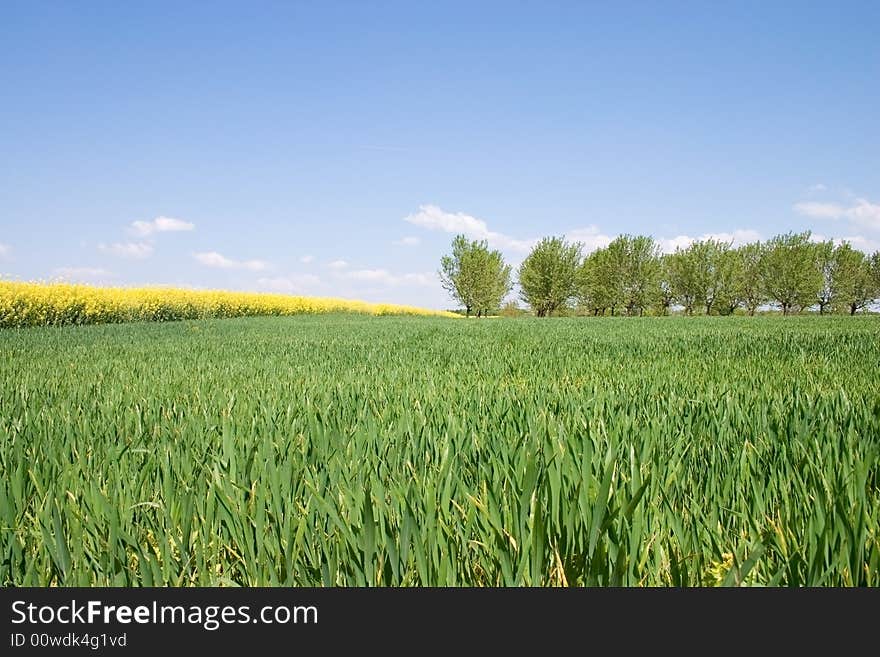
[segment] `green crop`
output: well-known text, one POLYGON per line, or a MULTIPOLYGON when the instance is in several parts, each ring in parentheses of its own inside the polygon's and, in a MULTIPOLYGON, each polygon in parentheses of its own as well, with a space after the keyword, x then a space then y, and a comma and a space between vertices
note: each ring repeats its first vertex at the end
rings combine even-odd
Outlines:
POLYGON ((440 319, 322 316, 4 330, 0 340, 0 585, 843 585, 880 586, 880 323, 874 318, 709 318, 444 321, 440 319))

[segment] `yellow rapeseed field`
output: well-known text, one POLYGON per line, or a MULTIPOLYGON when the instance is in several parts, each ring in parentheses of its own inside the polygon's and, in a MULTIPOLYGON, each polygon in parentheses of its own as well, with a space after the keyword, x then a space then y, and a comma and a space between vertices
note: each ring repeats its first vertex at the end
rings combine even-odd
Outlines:
POLYGON ((317 314, 343 312, 376 315, 411 315, 459 317, 453 313, 392 304, 379 304, 334 298, 293 296, 280 294, 184 289, 164 287, 98 287, 80 284, 0 281, 0 327, 21 327, 142 321, 165 321, 186 319, 255 316, 317 314))

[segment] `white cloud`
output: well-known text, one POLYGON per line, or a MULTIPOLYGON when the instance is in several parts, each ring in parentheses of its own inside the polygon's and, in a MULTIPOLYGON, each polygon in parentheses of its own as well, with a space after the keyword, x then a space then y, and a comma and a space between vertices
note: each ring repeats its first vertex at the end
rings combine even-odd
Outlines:
POLYGON ((226 257, 217 252, 207 252, 195 253, 194 258, 201 264, 206 266, 227 269, 242 269, 254 271, 261 271, 268 268, 268 263, 261 260, 248 260, 244 261, 234 260, 226 257))
POLYGON ((130 230, 135 236, 144 237, 160 232, 168 232, 191 231, 196 227, 193 223, 170 217, 159 216, 151 221, 136 221, 132 222, 130 230))
POLYGON ((150 256, 153 251, 152 245, 144 242, 128 242, 108 244, 100 243, 97 247, 101 252, 124 258, 135 259, 144 259, 150 256))
POLYGON ((418 246, 421 241, 419 237, 411 236, 407 236, 393 242, 393 245, 400 246, 411 247, 418 246))
POLYGON ((1 243, 0 244, 0 256, 4 256, 9 254, 11 251, 11 247, 5 244, 1 243))
POLYGON ((712 239, 716 241, 733 243, 731 244, 735 247, 745 244, 755 242, 761 240, 761 235, 756 231, 752 229, 737 229, 731 232, 706 233, 698 239, 703 240, 712 239))
POLYGON ((80 267, 59 267, 54 270, 56 274, 64 278, 77 279, 91 279, 103 277, 112 276, 112 273, 102 268, 80 267))
POLYGON ((295 293, 301 293, 320 284, 320 278, 312 274, 293 274, 293 275, 282 277, 260 278, 257 282, 260 287, 276 292, 295 293))
POLYGON ((853 248, 868 254, 872 253, 876 251, 880 251, 880 239, 869 239, 862 236, 849 236, 834 241, 838 243, 844 241, 849 242, 853 248))
POLYGON ((327 265, 332 269, 340 270, 346 268, 349 264, 344 260, 338 259, 340 260, 334 260, 327 265))
POLYGON ((497 232, 489 230, 485 221, 463 213, 449 213, 436 206, 430 205, 421 205, 418 212, 403 219, 410 223, 431 230, 438 230, 449 233, 461 233, 472 239, 485 239, 493 247, 519 252, 528 252, 536 241, 532 240, 519 240, 497 232))
POLYGON ((857 199, 856 205, 847 209, 847 217, 856 223, 870 229, 880 231, 880 204, 875 204, 871 203, 865 199, 857 199))
POLYGON ((363 269, 345 272, 338 275, 342 278, 353 281, 383 285, 387 286, 408 285, 428 286, 433 284, 437 281, 436 277, 430 274, 422 273, 408 273, 397 275, 391 273, 384 269, 363 269))
POLYGON ((613 239, 612 237, 601 233, 598 227, 594 225, 569 231, 566 235, 567 241, 574 241, 581 242, 584 246, 584 252, 589 253, 601 248, 607 247, 613 239))
MULTIPOLYGON (((848 242, 854 249, 861 251, 867 254, 873 253, 875 251, 880 250, 880 240, 866 238, 862 236, 853 235, 839 238, 831 238, 831 241, 838 246, 844 242, 848 242)), ((825 235, 818 233, 811 233, 810 237, 810 241, 816 243, 824 242, 828 239, 825 235)))
POLYGON ((305 255, 300 258, 300 262, 304 264, 309 264, 313 262, 314 260, 314 256, 310 255, 305 255))
POLYGON ((827 191, 827 186, 821 183, 816 184, 812 185, 808 188, 808 193, 817 193, 827 191))
POLYGON ((663 253, 673 253, 677 248, 685 249, 697 239, 686 235, 680 235, 672 238, 662 238, 656 239, 663 253))
POLYGON ((880 204, 875 204, 863 198, 856 198, 854 204, 847 207, 839 204, 810 202, 802 202, 794 204, 794 210, 800 214, 816 218, 831 219, 847 219, 867 229, 880 231, 880 204))
POLYGON ((794 210, 800 214, 816 218, 826 218, 837 219, 846 215, 846 208, 837 204, 814 202, 799 202, 794 205, 794 210))
POLYGON ((721 242, 731 243, 733 247, 737 247, 747 243, 759 241, 762 237, 758 231, 751 229, 736 229, 731 232, 727 232, 705 233, 696 237, 685 235, 680 235, 670 238, 658 238, 656 241, 660 246, 662 253, 672 253, 678 248, 684 249, 694 242, 699 241, 713 240, 721 242))

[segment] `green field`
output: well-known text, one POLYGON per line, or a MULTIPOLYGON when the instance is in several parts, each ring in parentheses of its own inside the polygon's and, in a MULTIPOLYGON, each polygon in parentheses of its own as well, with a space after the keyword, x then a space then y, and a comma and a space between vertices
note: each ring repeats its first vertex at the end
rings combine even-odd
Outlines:
POLYGON ((5 330, 0 339, 0 585, 18 585, 880 585, 880 320, 869 317, 470 320, 321 316, 5 330))

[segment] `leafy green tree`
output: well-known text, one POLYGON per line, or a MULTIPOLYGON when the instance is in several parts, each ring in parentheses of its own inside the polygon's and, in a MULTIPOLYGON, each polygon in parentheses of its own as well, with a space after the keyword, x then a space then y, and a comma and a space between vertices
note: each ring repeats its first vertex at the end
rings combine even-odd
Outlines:
POLYGON ((788 315, 795 309, 802 309, 814 304, 822 284, 822 276, 814 264, 814 246, 810 239, 810 231, 799 233, 789 233, 775 236, 768 241, 761 262, 762 277, 765 290, 769 298, 781 307, 784 315, 788 315))
POLYGON ((697 261, 689 247, 688 249, 676 248, 676 251, 668 256, 669 282, 676 302, 683 306, 686 315, 692 315, 695 307, 702 299, 701 294, 703 285, 697 261))
MULTIPOLYGON (((836 262, 834 288, 835 295, 834 300, 836 304, 853 316, 858 310, 866 307, 876 298, 880 295, 880 282, 876 281, 872 275, 871 259, 862 252, 852 248, 849 243, 845 242, 836 248, 836 262)), ((875 259, 879 254, 874 254, 875 259)))
POLYGON ((762 265, 765 249, 761 241, 742 245, 734 251, 738 262, 735 268, 735 293, 740 303, 750 316, 754 316, 757 308, 769 300, 766 294, 762 271, 762 265))
POLYGON ((620 283, 619 287, 623 303, 629 316, 642 315, 644 311, 656 298, 656 288, 660 271, 660 250, 653 238, 642 235, 620 235, 608 246, 609 251, 619 251, 618 259, 621 265, 619 279, 620 283))
POLYGON ((578 273, 578 295, 581 305, 588 310, 595 316, 604 315, 606 310, 613 305, 616 295, 616 290, 612 282, 612 278, 615 273, 615 269, 609 265, 609 253, 603 248, 593 252, 583 260, 578 273))
POLYGON ((522 300, 532 308, 538 317, 548 316, 571 300, 577 292, 578 284, 578 275, 581 265, 582 244, 578 243, 569 244, 565 242, 564 237, 548 237, 543 239, 535 246, 519 268, 518 276, 522 300))
POLYGON ((584 260, 579 273, 579 297, 582 305, 597 315, 603 314, 607 308, 613 317, 621 306, 628 315, 642 315, 646 309, 657 300, 661 268, 659 248, 653 238, 646 236, 619 235, 606 247, 593 252, 584 260))
POLYGON ((739 283, 741 276, 742 260, 740 252, 736 249, 731 248, 730 244, 726 244, 718 253, 715 274, 715 298, 714 305, 719 314, 728 315, 733 315, 735 311, 743 302, 740 292, 739 283))
POLYGON ((870 258, 870 267, 871 275, 877 294, 874 296, 880 296, 880 251, 875 251, 870 258))
POLYGON ((625 243, 617 238, 601 251, 599 273, 601 277, 601 284, 607 296, 608 306, 612 317, 617 314, 617 309, 625 304, 625 286, 626 252, 625 243))
MULTIPOLYGON (((712 239, 694 241, 686 249, 679 248, 666 258, 668 287, 676 302, 684 306, 686 314, 692 315, 696 306, 702 305, 707 315, 713 312, 730 315, 741 305, 747 305, 744 296, 746 291, 742 289, 745 265, 743 254, 732 248, 730 243, 712 239)), ((758 304, 752 307, 752 313, 758 304)))
POLYGON ((468 316, 474 311, 479 316, 499 307, 503 299, 511 289, 511 268, 504 263, 503 257, 499 251, 490 251, 486 240, 469 241, 464 235, 457 235, 452 241, 452 255, 443 256, 439 273, 442 286, 464 307, 468 316))
POLYGON ((825 314, 841 304, 841 296, 850 296, 854 294, 860 278, 864 278, 866 260, 863 253, 854 250, 847 242, 836 247, 831 239, 814 244, 815 266, 821 277, 821 284, 815 300, 819 307, 820 314, 825 314))
POLYGON ((676 301, 676 295, 673 288, 672 281, 672 276, 670 264, 671 255, 665 254, 660 257, 657 281, 657 292, 655 297, 659 310, 662 315, 668 315, 672 306, 676 301))
POLYGON ((712 239, 694 241, 686 250, 687 256, 693 260, 693 268, 696 299, 704 305, 706 314, 709 315, 718 300, 723 297, 725 293, 732 292, 732 281, 721 273, 726 253, 731 246, 727 243, 712 239))

